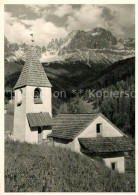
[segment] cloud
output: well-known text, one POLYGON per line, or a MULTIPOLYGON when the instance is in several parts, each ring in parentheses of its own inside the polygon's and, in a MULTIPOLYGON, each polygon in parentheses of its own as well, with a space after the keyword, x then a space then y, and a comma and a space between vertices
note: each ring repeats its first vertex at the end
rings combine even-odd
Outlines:
POLYGON ((135 9, 134 5, 130 5, 132 4, 128 5, 106 5, 106 9, 107 8, 109 9, 111 14, 114 16, 112 20, 108 23, 110 24, 108 25, 110 30, 113 31, 116 36, 134 36, 135 30, 134 28, 135 24, 135 9), (128 31, 130 32, 131 30, 131 33, 128 33, 128 31))
POLYGON ((5 35, 10 42, 18 42, 22 41, 25 42, 29 42, 28 35, 30 31, 26 28, 25 27, 23 24, 19 23, 17 19, 15 17, 11 17, 11 13, 7 12, 5 12, 5 22, 4 31, 5 35))
POLYGON ((68 17, 67 26, 68 31, 77 30, 79 29, 84 30, 90 30, 97 26, 102 26, 100 27, 104 26, 104 20, 101 16, 102 12, 103 12, 103 8, 98 7, 100 6, 92 5, 82 5, 82 7, 78 10, 74 10, 74 14, 73 15, 68 17))
POLYGON ((27 7, 25 8, 28 8, 36 14, 38 15, 42 15, 47 14, 47 15, 51 14, 55 15, 59 17, 62 17, 66 15, 67 14, 72 14, 73 10, 72 5, 64 4, 63 5, 57 4, 58 5, 54 4, 41 4, 37 5, 29 4, 24 5, 27 7))
POLYGON ((124 37, 134 37, 135 19, 134 5, 110 5, 106 4, 102 5, 101 4, 97 5, 91 4, 87 5, 83 4, 78 6, 75 8, 71 5, 67 4, 63 5, 57 4, 59 5, 53 4, 46 4, 32 5, 27 4, 23 5, 18 6, 14 5, 6 6, 5 19, 5 36, 12 42, 17 42, 21 41, 25 42, 30 43, 30 39, 29 34, 33 31, 35 38, 35 43, 41 45, 45 45, 53 38, 64 38, 67 34, 73 30, 82 30, 86 31, 91 30, 96 27, 102 27, 111 31, 117 38, 124 37))
POLYGON ((43 9, 44 10, 49 8, 52 6, 49 4, 25 4, 26 9, 27 8, 31 8, 29 9, 35 13, 35 14, 40 15, 41 15, 43 9))
POLYGON ((73 10, 72 5, 65 4, 63 5, 57 5, 56 9, 55 10, 54 15, 58 16, 59 17, 63 17, 68 14, 70 14, 70 16, 73 12, 73 10))
POLYGON ((82 5, 80 9, 78 10, 74 10, 73 14, 69 16, 67 22, 66 21, 67 29, 68 31, 77 30, 79 30, 78 29, 87 31, 99 26, 112 31, 113 34, 118 37, 124 36, 128 36, 127 32, 130 31, 129 36, 134 36, 133 34, 135 22, 135 18, 134 7, 133 5, 82 5), (133 32, 132 30, 133 27, 133 32), (125 30, 127 29, 128 31, 125 30))
POLYGON ((32 21, 28 20, 23 20, 21 21, 28 25, 31 25, 31 29, 34 35, 35 40, 36 44, 41 45, 45 45, 50 41, 51 41, 52 38, 56 38, 59 39, 64 37, 68 34, 66 30, 65 29, 61 27, 57 27, 57 26, 50 22, 46 22, 45 20, 40 18, 41 19, 37 19, 33 21, 32 19, 32 21))
POLYGON ((57 38, 64 37, 67 35, 67 31, 63 28, 62 27, 58 27, 52 23, 50 22, 46 22, 44 19, 40 18, 39 18, 35 20, 20 20, 20 23, 17 18, 11 17, 11 14, 7 12, 5 12, 5 35, 9 41, 14 42, 21 42, 19 41, 25 42, 28 44, 30 44, 31 43, 30 38, 30 33, 33 32, 35 41, 35 44, 40 45, 40 46, 47 45, 49 41, 51 41, 52 38, 57 38), (30 26, 30 28, 26 28, 26 24, 28 26, 30 26), (14 23, 10 23, 14 21, 14 23))

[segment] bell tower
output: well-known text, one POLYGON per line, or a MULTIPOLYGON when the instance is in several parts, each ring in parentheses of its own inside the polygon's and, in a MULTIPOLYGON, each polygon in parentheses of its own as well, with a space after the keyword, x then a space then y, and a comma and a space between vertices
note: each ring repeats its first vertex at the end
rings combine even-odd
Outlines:
POLYGON ((40 135, 39 135, 41 132, 41 139, 46 138, 46 135, 50 133, 51 125, 52 125, 52 121, 51 116, 52 118, 51 96, 51 88, 52 86, 48 79, 46 74, 39 60, 36 50, 33 46, 30 46, 27 52, 25 64, 17 82, 14 88, 15 90, 15 94, 14 117, 14 130, 13 128, 14 139, 17 140, 24 142, 25 141, 31 143, 37 143, 42 140, 39 140, 40 135))

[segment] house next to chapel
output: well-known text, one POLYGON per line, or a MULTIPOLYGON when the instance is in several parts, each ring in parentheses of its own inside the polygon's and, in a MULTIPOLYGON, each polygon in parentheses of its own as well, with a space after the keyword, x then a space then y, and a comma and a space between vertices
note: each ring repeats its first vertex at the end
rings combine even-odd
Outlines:
POLYGON ((52 132, 48 136, 49 138, 53 138, 54 144, 56 146, 58 146, 71 149, 73 151, 83 154, 87 155, 92 158, 102 158, 107 166, 112 169, 121 172, 125 172, 125 153, 133 150, 133 146, 130 142, 128 137, 113 124, 101 113, 96 113, 94 114, 60 114, 53 120, 54 122, 52 128, 52 132))

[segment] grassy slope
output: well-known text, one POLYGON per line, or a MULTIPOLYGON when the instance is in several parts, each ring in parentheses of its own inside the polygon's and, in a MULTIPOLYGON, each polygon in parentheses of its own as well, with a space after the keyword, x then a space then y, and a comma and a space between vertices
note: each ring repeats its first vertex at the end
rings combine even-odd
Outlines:
POLYGON ((65 149, 57 148, 51 146, 41 145, 32 145, 25 143, 21 143, 9 141, 6 141, 5 150, 6 153, 5 158, 5 191, 8 192, 46 192, 85 192, 109 192, 134 191, 135 189, 134 174, 118 174, 120 173, 110 171, 109 169, 105 167, 103 161, 93 161, 90 159, 65 149))
POLYGON ((14 104, 8 104, 6 105, 7 107, 7 111, 5 115, 4 114, 5 123, 5 127, 4 125, 5 131, 5 132, 8 131, 13 131, 13 127, 14 113, 14 104))

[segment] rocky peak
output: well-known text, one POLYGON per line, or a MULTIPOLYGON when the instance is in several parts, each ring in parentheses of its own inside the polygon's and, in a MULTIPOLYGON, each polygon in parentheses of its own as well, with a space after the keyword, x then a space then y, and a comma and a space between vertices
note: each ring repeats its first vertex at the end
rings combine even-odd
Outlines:
POLYGON ((92 30, 87 32, 80 30, 73 31, 70 33, 69 34, 62 44, 60 48, 60 50, 67 49, 67 50, 82 49, 98 49, 109 48, 113 45, 116 45, 117 43, 117 39, 113 36, 111 32, 100 27, 97 27, 92 30))
POLYGON ((59 49, 60 45, 57 39, 52 39, 47 46, 48 51, 49 50, 53 49, 51 50, 56 50, 57 51, 59 49))
POLYGON ((101 39, 105 39, 110 42, 108 43, 111 45, 116 45, 117 44, 117 40, 115 36, 113 36, 113 35, 110 31, 100 27, 97 27, 95 28, 91 31, 87 32, 89 33, 94 37, 96 38, 97 37, 101 39))

